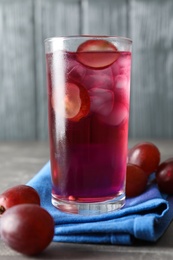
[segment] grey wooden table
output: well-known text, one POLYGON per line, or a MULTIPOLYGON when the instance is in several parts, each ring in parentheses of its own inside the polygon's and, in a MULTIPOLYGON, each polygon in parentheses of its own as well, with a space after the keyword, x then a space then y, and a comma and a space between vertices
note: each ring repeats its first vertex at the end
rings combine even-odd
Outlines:
MULTIPOLYGON (((160 240, 155 243, 147 243, 145 242, 137 244, 134 246, 126 246, 104 245, 81 244, 51 243, 47 249, 40 255, 31 259, 52 259, 67 260, 71 259, 73 260, 84 259, 92 260, 99 259, 134 260, 132 259, 158 260, 165 259, 163 260, 173 259, 173 223, 172 223, 160 240)), ((23 142, 13 143, 10 142, 6 143, 0 143, 0 193, 7 188, 15 185, 25 183, 35 175, 49 159, 49 152, 48 143, 44 142, 23 142)), ((173 140, 147 140, 148 141, 153 141, 159 148, 161 152, 163 160, 169 157, 173 157, 173 140)), ((20 259, 28 259, 28 257, 20 254, 10 249, 0 241, 0 259, 6 260, 11 259, 15 260, 20 259)), ((129 144, 131 146, 140 140, 130 140, 129 144)))

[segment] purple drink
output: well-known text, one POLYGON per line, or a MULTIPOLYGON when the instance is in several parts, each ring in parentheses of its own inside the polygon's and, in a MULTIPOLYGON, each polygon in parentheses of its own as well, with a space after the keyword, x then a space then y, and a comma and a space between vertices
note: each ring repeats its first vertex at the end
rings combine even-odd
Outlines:
POLYGON ((49 126, 50 142, 50 155, 52 174, 52 187, 53 204, 57 207, 62 209, 61 205, 75 205, 78 210, 80 205, 108 202, 108 204, 118 204, 114 207, 105 211, 113 210, 121 207, 124 203, 125 196, 124 192, 126 168, 128 133, 129 109, 130 81, 131 55, 131 51, 120 51, 110 42, 106 40, 87 40, 78 47, 76 51, 58 50, 48 53, 46 57, 47 63, 48 95, 49 126))

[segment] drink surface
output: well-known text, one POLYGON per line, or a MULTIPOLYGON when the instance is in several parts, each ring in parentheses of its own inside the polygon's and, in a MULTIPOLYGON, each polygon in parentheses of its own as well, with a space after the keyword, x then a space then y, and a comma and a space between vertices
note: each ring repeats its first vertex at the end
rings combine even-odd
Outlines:
POLYGON ((126 171, 129 109, 130 79, 131 53, 114 50, 107 52, 99 51, 89 52, 70 52, 60 51, 47 54, 48 92, 49 122, 50 146, 50 156, 52 171, 53 192, 54 196, 63 200, 72 200, 80 202, 93 202, 100 201, 114 197, 124 189, 124 182, 126 171))

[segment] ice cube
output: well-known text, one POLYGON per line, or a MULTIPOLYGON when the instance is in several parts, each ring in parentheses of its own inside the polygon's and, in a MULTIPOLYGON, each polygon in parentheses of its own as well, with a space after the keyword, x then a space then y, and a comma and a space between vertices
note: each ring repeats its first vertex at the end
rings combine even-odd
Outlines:
POLYGON ((118 62, 119 58, 114 64, 112 64, 111 68, 112 66, 112 73, 114 77, 115 77, 120 74, 120 67, 118 62))
POLYGON ((124 120, 128 118, 128 111, 127 107, 123 104, 116 102, 118 103, 115 103, 111 112, 109 115, 100 117, 100 118, 103 122, 108 124, 111 125, 117 126, 121 124, 124 120))
POLYGON ((127 81, 127 76, 125 75, 119 75, 115 77, 115 89, 124 89, 122 88, 126 89, 127 87, 128 79, 127 81))
POLYGON ((131 58, 130 54, 125 54, 121 56, 120 56, 116 62, 112 65, 112 72, 115 79, 118 75, 125 75, 128 80, 130 79, 130 75, 131 63, 131 58))
POLYGON ((114 100, 114 95, 113 91, 106 89, 97 88, 93 88, 89 90, 90 100, 90 110, 93 112, 98 113, 101 115, 105 116, 109 115, 113 108, 114 100))
POLYGON ((100 70, 96 71, 95 69, 95 71, 88 69, 86 74, 83 80, 83 83, 87 89, 95 88, 108 89, 113 89, 113 82, 114 80, 112 76, 112 71, 109 69, 100 70))
POLYGON ((121 68, 122 67, 130 67, 131 65, 131 55, 130 54, 126 54, 124 55, 120 57, 119 56, 118 63, 121 68))
POLYGON ((119 74, 122 75, 126 75, 126 76, 129 81, 130 77, 131 63, 131 56, 127 54, 128 55, 125 55, 119 58, 118 60, 119 70, 119 74))
POLYGON ((67 64, 66 73, 67 71, 68 78, 76 82, 80 82, 84 77, 86 73, 86 68, 81 64, 74 60, 70 59, 67 64))

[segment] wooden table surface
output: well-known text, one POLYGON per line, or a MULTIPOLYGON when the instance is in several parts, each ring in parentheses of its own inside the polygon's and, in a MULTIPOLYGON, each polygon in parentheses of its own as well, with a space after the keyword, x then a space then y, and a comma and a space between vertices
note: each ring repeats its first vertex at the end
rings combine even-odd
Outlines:
MULTIPOLYGON (((101 259, 131 260, 135 259, 142 260, 160 260, 162 259, 167 260, 173 259, 173 222, 157 243, 148 243, 144 242, 134 246, 126 246, 104 245, 80 244, 56 243, 51 243, 46 250, 36 257, 32 257, 31 259, 48 259, 67 260, 71 259, 80 260, 78 259, 89 260, 101 259)), ((49 148, 47 142, 18 142, 14 143, 8 142, 4 143, 0 143, 0 192, 4 191, 7 188, 16 185, 25 183, 35 175, 49 159, 49 148)), ((162 156, 162 160, 173 156, 173 140, 147 140, 148 141, 152 141, 159 147, 162 156)), ((20 254, 10 249, 0 240, 0 259, 7 260, 28 259, 28 257, 20 254)), ((129 140, 130 147, 135 144, 140 140, 129 140)))

